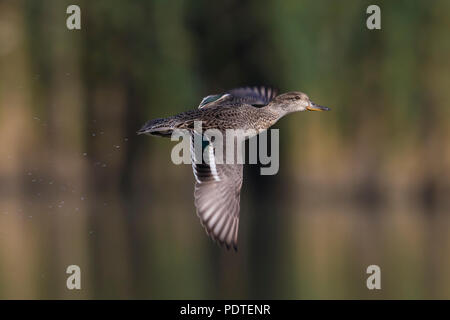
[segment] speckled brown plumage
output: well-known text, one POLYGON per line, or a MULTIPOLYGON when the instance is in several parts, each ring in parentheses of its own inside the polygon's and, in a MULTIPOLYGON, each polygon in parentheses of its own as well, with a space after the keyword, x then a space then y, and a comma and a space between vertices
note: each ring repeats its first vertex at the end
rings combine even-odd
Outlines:
POLYGON ((268 110, 261 108, 257 108, 250 105, 243 105, 239 107, 218 105, 206 108, 194 110, 190 110, 168 118, 152 120, 146 124, 147 129, 150 129, 156 132, 163 128, 168 130, 181 129, 188 129, 190 130, 194 128, 194 121, 200 121, 204 130, 211 129, 217 129, 221 130, 232 129, 267 129, 277 120, 277 116, 268 110))
POLYGON ((193 170, 196 181, 194 196, 198 216, 207 233, 215 240, 229 248, 234 247, 237 251, 237 243, 239 223, 239 206, 243 166, 237 163, 229 164, 216 163, 215 156, 215 142, 209 140, 206 152, 199 153, 207 155, 208 159, 198 159, 194 150, 194 137, 200 135, 201 139, 204 131, 210 129, 217 129, 224 132, 228 129, 250 130, 249 129, 260 131, 268 129, 282 117, 290 112, 309 110, 329 110, 328 108, 319 106, 313 103, 306 94, 299 92, 290 92, 277 96, 275 90, 265 87, 248 87, 234 89, 224 94, 211 95, 203 98, 198 109, 188 111, 166 118, 150 120, 137 133, 168 137, 177 129, 187 129, 191 135, 191 153, 193 170), (202 132, 198 132, 194 124, 197 120, 202 124, 202 132))

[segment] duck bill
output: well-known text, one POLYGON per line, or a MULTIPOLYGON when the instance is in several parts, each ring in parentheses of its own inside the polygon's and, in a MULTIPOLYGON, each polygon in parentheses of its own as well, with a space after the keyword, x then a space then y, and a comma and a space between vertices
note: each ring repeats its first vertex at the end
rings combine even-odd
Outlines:
POLYGON ((311 102, 309 106, 306 109, 310 111, 329 111, 330 109, 330 108, 318 105, 312 102, 311 102))

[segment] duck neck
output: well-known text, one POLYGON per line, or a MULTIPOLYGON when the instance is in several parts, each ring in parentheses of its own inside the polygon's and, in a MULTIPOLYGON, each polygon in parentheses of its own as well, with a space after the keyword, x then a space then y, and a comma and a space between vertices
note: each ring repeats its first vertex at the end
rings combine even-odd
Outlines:
POLYGON ((273 123, 275 123, 289 112, 285 112, 285 108, 278 103, 274 103, 272 102, 265 106, 264 108, 266 112, 270 114, 273 119, 273 123))

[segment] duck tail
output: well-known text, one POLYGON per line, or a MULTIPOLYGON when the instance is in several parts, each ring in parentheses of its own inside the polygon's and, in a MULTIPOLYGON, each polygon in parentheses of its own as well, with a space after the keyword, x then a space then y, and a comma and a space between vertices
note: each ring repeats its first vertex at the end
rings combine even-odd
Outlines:
POLYGON ((155 119, 147 121, 139 131, 137 131, 137 134, 146 134, 165 137, 170 137, 174 129, 174 127, 173 122, 171 118, 157 118, 159 119, 155 119))

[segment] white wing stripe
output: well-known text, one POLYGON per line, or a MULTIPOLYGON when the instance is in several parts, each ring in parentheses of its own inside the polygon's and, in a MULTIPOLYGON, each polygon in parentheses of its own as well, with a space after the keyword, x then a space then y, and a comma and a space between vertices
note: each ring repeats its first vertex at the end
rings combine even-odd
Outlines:
POLYGON ((208 146, 209 150, 208 155, 209 153, 209 165, 213 176, 216 181, 221 181, 221 180, 218 174, 215 161, 214 150, 211 146, 208 146))

